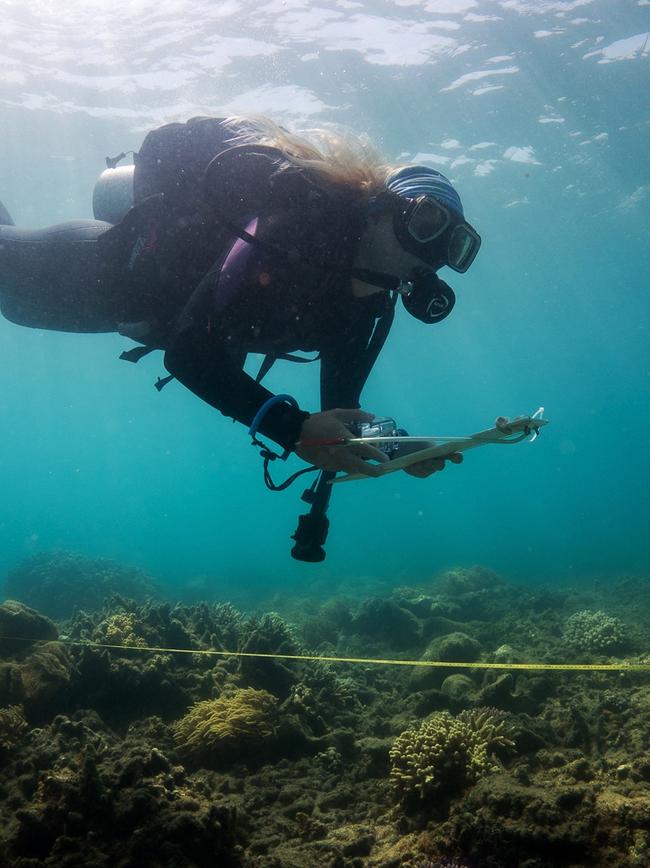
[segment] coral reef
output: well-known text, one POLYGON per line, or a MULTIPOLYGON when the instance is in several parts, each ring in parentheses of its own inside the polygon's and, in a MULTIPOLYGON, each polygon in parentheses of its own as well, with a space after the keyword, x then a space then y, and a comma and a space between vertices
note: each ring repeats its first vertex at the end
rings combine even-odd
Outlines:
POLYGON ((23 758, 13 758, 6 767, 5 786, 13 809, 3 814, 0 835, 0 865, 4 868, 60 868, 66 866, 146 865, 155 868, 178 866, 235 868, 243 864, 236 844, 235 815, 214 792, 208 796, 189 783, 184 769, 171 761, 168 748, 160 749, 166 738, 164 726, 153 718, 146 727, 134 728, 121 740, 108 730, 94 713, 86 711, 71 716, 57 715, 46 729, 33 730, 23 758))
POLYGON ((619 650, 626 645, 627 635, 624 625, 618 618, 610 616, 602 611, 581 610, 573 614, 567 619, 564 631, 563 638, 567 645, 579 651, 598 653, 605 653, 619 650))
POLYGON ((173 725, 173 732, 177 743, 185 751, 203 753, 218 753, 252 750, 259 747, 273 738, 276 732, 277 720, 277 698, 266 691, 249 688, 244 688, 218 698, 195 703, 184 717, 173 725))
POLYGON ((488 708, 479 708, 462 712, 456 717, 445 711, 436 713, 419 725, 408 729, 399 735, 390 751, 391 768, 390 776, 397 792, 402 796, 409 797, 416 794, 421 798, 445 791, 460 791, 498 768, 490 754, 498 747, 507 748, 513 746, 505 720, 497 710, 488 708))
POLYGON ((28 558, 7 574, 5 585, 7 596, 19 600, 52 618, 59 619, 70 617, 75 611, 100 609, 105 599, 116 593, 141 602, 156 593, 156 584, 144 572, 106 559, 90 559, 74 553, 58 551, 38 553, 28 558))
POLYGON ((150 600, 141 603, 112 592, 100 606, 55 623, 19 602, 0 607, 0 631, 19 631, 26 641, 0 644, 0 817, 0 868, 103 868, 107 865, 198 868, 216 864, 231 868, 397 868, 576 868, 643 868, 650 863, 650 764, 646 740, 650 722, 650 686, 646 672, 558 672, 509 669, 512 662, 554 663, 613 652, 611 644, 578 647, 565 639, 566 623, 575 612, 604 612, 624 626, 626 661, 648 664, 650 591, 642 577, 571 589, 514 588, 487 570, 461 568, 379 597, 371 582, 336 587, 336 595, 320 603, 307 593, 254 598, 252 613, 223 601, 186 605, 150 600), (460 664, 458 668, 393 666, 323 660, 322 656, 442 660, 460 664), (484 671, 471 665, 485 659, 503 668, 484 671), (385 625, 405 627, 397 643, 385 625))

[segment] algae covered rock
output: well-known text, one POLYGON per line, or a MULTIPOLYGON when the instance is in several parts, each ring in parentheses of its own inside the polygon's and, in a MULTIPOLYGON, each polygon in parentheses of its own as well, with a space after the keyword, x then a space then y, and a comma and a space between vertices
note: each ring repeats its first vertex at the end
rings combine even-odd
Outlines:
POLYGON ((421 632, 420 625, 416 617, 409 611, 403 608, 393 601, 379 598, 373 598, 364 601, 351 623, 351 630, 386 644, 397 649, 404 649, 416 645, 420 639, 421 632))
POLYGON ((442 572, 436 579, 436 588, 441 592, 453 596, 498 588, 504 588, 507 584, 498 574, 487 568, 479 566, 474 566, 469 568, 457 567, 442 572))
POLYGON ((11 661, 0 663, 0 706, 21 704, 30 719, 39 718, 65 707, 72 687, 75 666, 67 649, 60 642, 48 642, 39 646, 28 655, 19 661, 11 661))
POLYGON ((13 665, 11 676, 13 699, 23 704, 30 718, 40 718, 64 707, 72 687, 73 679, 76 670, 69 652, 60 642, 48 642, 38 647, 24 660, 13 665))
MULTIPOLYGON (((477 661, 481 655, 481 646, 477 641, 461 632, 453 632, 435 639, 431 641, 420 659, 422 663, 448 662, 469 663, 477 661)), ((449 673, 448 668, 438 668, 432 665, 414 667, 410 674, 409 683, 412 689, 423 690, 440 686, 449 673)))
POLYGON ((56 625, 49 619, 34 609, 14 600, 6 600, 0 607, 0 653, 8 653, 17 652, 29 649, 29 641, 54 640, 58 638, 58 631, 56 625))
POLYGON ((432 641, 430 647, 433 653, 437 652, 437 659, 446 662, 462 662, 466 663, 479 661, 481 654, 481 648, 480 643, 463 632, 455 632, 432 641))
POLYGON ((455 619, 468 620, 495 620, 512 607, 512 590, 500 576, 491 570, 480 566, 475 566, 470 568, 453 568, 442 573, 437 577, 434 587, 438 602, 432 613, 437 614, 447 614, 455 619), (444 603, 454 606, 448 613, 444 611, 444 603))
POLYGON ((411 612, 419 618, 425 618, 431 613, 432 609, 436 602, 436 598, 417 589, 406 586, 402 586, 394 590, 393 595, 397 604, 401 607, 411 612))
POLYGON ((472 680, 467 676, 461 673, 457 673, 446 677, 441 685, 440 692, 453 701, 460 702, 470 699, 476 692, 476 688, 472 680))
POLYGON ((507 664, 517 664, 523 662, 523 655, 509 644, 502 644, 493 652, 493 662, 507 664))
POLYGON ((495 748, 512 748, 513 744, 504 716, 493 708, 478 708, 462 712, 456 717, 445 711, 437 712, 420 724, 403 731, 395 741, 389 753, 391 764, 390 778, 398 795, 405 798, 416 796, 423 798, 440 792, 461 791, 498 768, 493 755, 495 748))

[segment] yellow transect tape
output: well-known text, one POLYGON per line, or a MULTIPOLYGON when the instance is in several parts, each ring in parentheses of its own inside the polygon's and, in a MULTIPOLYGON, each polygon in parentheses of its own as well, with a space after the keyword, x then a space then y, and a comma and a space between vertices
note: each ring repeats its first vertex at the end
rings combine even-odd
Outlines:
MULTIPOLYGON (((198 650, 150 646, 140 646, 87 642, 75 640, 59 639, 62 644, 77 645, 87 647, 113 650, 192 654, 227 657, 263 658, 335 663, 348 663, 370 665, 384 665, 437 668, 458 668, 547 671, 595 671, 612 672, 635 671, 650 671, 650 663, 576 664, 566 663, 505 663, 405 660, 293 654, 207 650, 198 650)), ((35 641, 21 638, 20 641, 35 641)))

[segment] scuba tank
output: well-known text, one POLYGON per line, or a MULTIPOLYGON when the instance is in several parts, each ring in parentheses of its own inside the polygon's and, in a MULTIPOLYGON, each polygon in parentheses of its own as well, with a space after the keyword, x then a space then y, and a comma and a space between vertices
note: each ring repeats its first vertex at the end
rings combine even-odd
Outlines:
POLYGON ((134 193, 133 182, 135 165, 128 165, 104 169, 94 186, 92 202, 95 220, 101 220, 115 225, 121 221, 134 203, 134 193))

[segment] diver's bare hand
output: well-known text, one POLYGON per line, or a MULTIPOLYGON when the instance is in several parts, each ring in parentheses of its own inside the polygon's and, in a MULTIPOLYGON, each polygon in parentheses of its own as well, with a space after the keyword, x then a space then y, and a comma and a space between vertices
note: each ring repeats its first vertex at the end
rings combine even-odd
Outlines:
POLYGON ((296 453, 303 460, 318 467, 323 470, 362 474, 375 477, 381 475, 381 468, 364 458, 384 463, 388 458, 384 453, 369 444, 346 443, 354 435, 344 422, 369 421, 375 418, 373 414, 357 409, 333 409, 312 415, 303 422, 299 439, 296 445, 296 453))
POLYGON ((423 460, 403 469, 405 473, 418 478, 425 478, 434 473, 443 470, 445 466, 445 462, 449 461, 455 464, 460 464, 464 461, 462 453, 454 453, 444 458, 438 457, 423 460))

